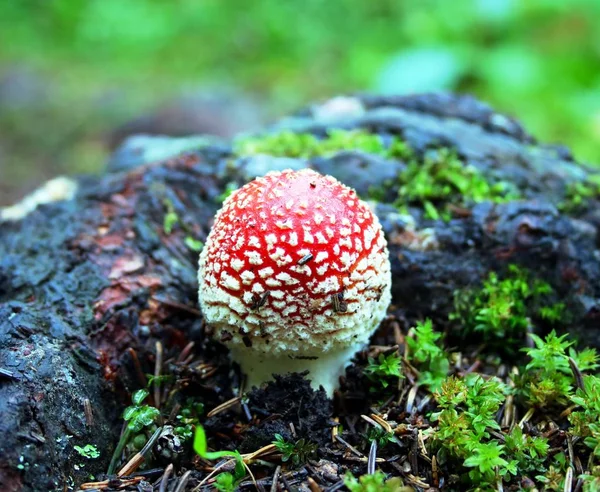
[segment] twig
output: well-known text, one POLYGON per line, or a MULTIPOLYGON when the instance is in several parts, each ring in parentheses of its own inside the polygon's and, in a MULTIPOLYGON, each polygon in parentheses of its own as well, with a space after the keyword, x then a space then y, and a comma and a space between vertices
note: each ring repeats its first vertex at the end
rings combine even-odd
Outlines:
POLYGON ((5 378, 17 379, 13 372, 9 370, 2 368, 0 368, 0 376, 7 377, 5 378))
POLYGON ((93 424, 93 414, 90 400, 86 397, 83 402, 84 412, 86 419, 86 425, 90 428, 93 424))
POLYGON ((122 468, 117 474, 120 477, 127 476, 134 472, 145 460, 146 455, 154 445, 159 436, 162 431, 162 427, 158 427, 155 431, 151 437, 141 450, 132 457, 122 468))
POLYGON ((307 479, 309 490, 310 488, 311 492, 322 492, 322 489, 312 477, 308 477, 307 479))
POLYGON ((367 467, 367 473, 372 476, 375 472, 376 467, 377 449, 377 441, 372 439, 371 443, 368 460, 367 467))
POLYGON ((574 377, 576 385, 579 389, 584 390, 585 390, 583 375, 577 365, 577 364, 573 358, 569 357, 568 358, 569 365, 574 377))
POLYGON ((155 406, 160 409, 161 398, 160 391, 160 376, 162 367, 163 357, 163 347, 161 342, 157 340, 156 345, 156 356, 154 374, 154 394, 155 406))
POLYGON ((242 398, 238 396, 231 399, 219 405, 212 410, 207 414, 207 418, 213 417, 214 416, 230 408, 235 406, 240 403, 241 399, 242 398))
POLYGON ((170 476, 173 471, 174 467, 172 463, 170 463, 166 468, 161 478, 160 484, 158 492, 166 492, 168 483, 170 476))
POLYGON ((363 458, 366 456, 359 451, 347 442, 340 436, 336 434, 335 438, 336 440, 345 446, 354 454, 359 457, 363 458))
POLYGON ((180 353, 176 361, 176 363, 182 363, 188 356, 192 350, 195 344, 193 341, 188 343, 180 353))
POLYGON ((276 469, 273 476, 272 483, 270 490, 270 492, 277 492, 277 486, 279 478, 279 475, 281 471, 281 465, 278 465, 276 469))
MULTIPOLYGON (((128 352, 132 358, 136 375, 142 388, 146 387, 148 383, 147 379, 142 370, 140 362, 136 351, 132 348, 128 348, 128 352)), ((149 401, 149 406, 155 406, 153 401, 149 401)))
POLYGON ((192 472, 192 470, 188 470, 181 478, 174 492, 184 492, 186 486, 192 472))
POLYGON ((199 310, 185 304, 170 300, 168 300, 158 296, 154 296, 154 299, 165 305, 187 312, 196 316, 201 316, 201 312, 199 310))
POLYGON ((336 492, 342 488, 343 488, 345 484, 343 480, 341 480, 339 481, 323 490, 325 491, 323 492, 336 492))
POLYGON ((563 491, 566 492, 570 492, 572 491, 573 483, 573 468, 569 467, 565 475, 565 483, 563 491))
POLYGON ((127 479, 118 479, 106 480, 98 482, 90 482, 82 484, 79 488, 82 490, 92 490, 97 489, 101 490, 109 487, 114 488, 119 488, 134 485, 142 481, 144 477, 140 476, 127 479))

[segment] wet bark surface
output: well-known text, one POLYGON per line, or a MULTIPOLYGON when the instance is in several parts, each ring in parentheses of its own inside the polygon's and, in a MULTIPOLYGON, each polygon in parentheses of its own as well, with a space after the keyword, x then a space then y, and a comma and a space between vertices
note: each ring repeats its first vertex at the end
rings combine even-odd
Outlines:
MULTIPOLYGON (((197 305, 196 269, 198 253, 189 239, 204 241, 219 203, 219 197, 229 183, 242 184, 272 169, 311 167, 334 176, 364 195, 371 186, 385 186, 391 198, 398 192, 389 182, 408 164, 356 151, 341 152, 332 157, 305 160, 266 156, 236 157, 227 143, 215 143, 157 162, 151 158, 166 142, 152 139, 119 150, 103 176, 81 178, 75 198, 40 206, 21 220, 0 224, 0 481, 3 490, 50 490, 74 487, 105 472, 121 430, 123 408, 130 403, 130 394, 144 383, 140 373, 154 373, 158 341, 164 351, 163 364, 185 381, 183 393, 202 395, 207 409, 234 397, 239 378, 228 362, 226 350, 208 339, 197 305), (96 460, 83 460, 73 447, 93 443, 101 453, 96 460), (178 219, 169 234, 165 229, 165 216, 173 212, 178 219)), ((591 171, 577 163, 565 147, 540 144, 516 122, 471 98, 436 94, 406 97, 358 97, 359 110, 325 113, 316 106, 282 121, 269 130, 288 129, 322 135, 330 128, 364 128, 385 138, 396 136, 407 142, 420 159, 440 147, 453 149, 462 160, 490 178, 512 183, 522 199, 500 204, 482 202, 458 211, 449 221, 426 219, 422 210, 410 209, 415 221, 409 225, 389 203, 377 203, 376 210, 388 238, 393 271, 393 310, 408 321, 420 318, 447 319, 455 290, 479 284, 490 270, 502 271, 510 264, 523 265, 551 284, 572 315, 567 329, 586 345, 600 347, 600 256, 599 245, 600 209, 594 201, 582 212, 566 214, 558 209, 572 183, 584 181, 591 171)), ((238 435, 235 445, 248 452, 268 443, 273 433, 287 434, 292 420, 297 433, 322 445, 331 429, 332 403, 300 381, 282 382, 249 395, 249 412, 276 416, 238 435), (287 414, 291 402, 301 399, 297 392, 304 391, 306 407, 287 414)), ((222 415, 207 420, 207 431, 233 430, 234 424, 222 415)))

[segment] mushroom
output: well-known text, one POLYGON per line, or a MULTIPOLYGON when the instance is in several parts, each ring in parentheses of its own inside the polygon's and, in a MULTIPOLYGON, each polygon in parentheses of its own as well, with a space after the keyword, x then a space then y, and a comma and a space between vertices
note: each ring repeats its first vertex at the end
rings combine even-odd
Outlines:
POLYGON ((385 315, 391 299, 391 272, 386 241, 379 222, 367 204, 358 198, 355 191, 330 176, 325 176, 309 169, 272 172, 247 184, 230 195, 218 213, 199 260, 199 301, 206 322, 213 327, 215 336, 229 347, 233 358, 248 377, 248 384, 252 387, 270 379, 273 373, 301 372, 307 369, 314 388, 322 386, 330 396, 353 355, 364 346, 385 315))

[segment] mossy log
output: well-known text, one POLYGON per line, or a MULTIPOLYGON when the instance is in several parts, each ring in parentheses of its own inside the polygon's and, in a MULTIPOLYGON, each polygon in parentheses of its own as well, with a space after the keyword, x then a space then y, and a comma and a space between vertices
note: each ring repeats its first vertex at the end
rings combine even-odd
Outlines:
POLYGON ((264 154, 242 155, 229 143, 191 140, 186 145, 163 139, 132 140, 117 151, 103 176, 78 178, 70 198, 41 205, 20 218, 17 205, 0 225, 0 484, 3 491, 68 489, 106 471, 119 435, 123 408, 130 403, 129 394, 144 383, 140 373, 154 373, 157 342, 164 349, 163 361, 176 360, 189 341, 194 341, 195 361, 216 365, 218 385, 199 386, 208 401, 221 401, 232 392, 225 351, 205 340, 201 315, 197 309, 196 270, 199 242, 205 239, 225 188, 240 185, 268 170, 309 166, 335 176, 367 198, 377 192, 376 209, 387 235, 393 268, 393 308, 409 320, 426 316, 447 321, 456 289, 478 285, 490 270, 502 271, 509 263, 524 266, 551 284, 571 315, 565 327, 586 344, 600 347, 600 206, 589 191, 593 170, 577 163, 566 147, 538 143, 520 124, 472 98, 443 94, 400 97, 364 96, 338 99, 309 108, 271 127, 268 132, 292 131, 326 137, 331 129, 363 129, 382 138, 383 143, 395 138, 407 144, 415 162, 423 162, 439 149, 450 149, 465 166, 471 166, 489 182, 509 184, 515 199, 489 200, 482 198, 441 204, 447 215, 433 220, 413 198, 401 214, 394 206, 401 184, 396 178, 409 166, 409 160, 352 148, 306 159, 264 154), (100 458, 84 460, 73 448, 90 443, 98 447, 100 458), (575 191, 583 189, 584 201, 575 191))

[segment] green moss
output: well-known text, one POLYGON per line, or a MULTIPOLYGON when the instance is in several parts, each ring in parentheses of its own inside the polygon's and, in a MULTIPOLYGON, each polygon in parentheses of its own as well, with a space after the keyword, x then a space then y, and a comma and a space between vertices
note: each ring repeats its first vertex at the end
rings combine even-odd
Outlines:
POLYGON ((478 490, 486 490, 491 487, 501 478, 509 481, 512 476, 519 476, 534 470, 544 469, 543 464, 546 458, 549 447, 546 439, 527 435, 518 426, 500 436, 501 428, 497 420, 497 414, 507 397, 512 391, 509 386, 495 378, 485 379, 478 375, 469 375, 464 378, 449 377, 443 383, 439 391, 434 394, 440 411, 432 416, 437 422, 437 428, 433 433, 429 448, 449 464, 456 463, 455 469, 463 482, 478 490))
POLYGON ((462 379, 451 377, 445 380, 435 395, 440 411, 432 416, 439 423, 430 445, 432 452, 437 452, 440 458, 461 464, 456 467, 457 472, 462 469, 462 480, 484 488, 493 485, 498 476, 513 475, 517 473, 517 461, 508 457, 504 445, 499 443, 491 432, 501 430, 496 418, 496 414, 505 400, 510 391, 509 387, 495 378, 485 380, 479 376, 470 375, 462 379))
POLYGON ((536 346, 523 350, 531 360, 520 372, 521 376, 514 379, 520 398, 529 405, 539 408, 549 409, 558 406, 567 406, 574 395, 574 387, 576 383, 571 365, 575 364, 580 372, 598 368, 597 355, 594 349, 586 349, 579 352, 574 350, 572 341, 567 340, 567 335, 557 336, 553 330, 543 339, 534 334, 529 334, 536 346))
POLYGON ((396 351, 388 355, 380 354, 377 360, 370 358, 368 360, 369 362, 364 371, 368 378, 377 383, 380 388, 371 388, 371 392, 379 391, 388 387, 388 386, 397 384, 398 380, 403 377, 401 370, 402 366, 402 362, 396 351))
POLYGON ((534 318, 542 319, 548 324, 557 324, 565 320, 564 304, 548 302, 555 296, 553 289, 548 283, 532 277, 528 271, 515 265, 510 265, 506 277, 501 280, 496 272, 490 272, 480 289, 464 289, 454 293, 454 311, 449 315, 450 319, 459 322, 461 333, 465 335, 478 333, 484 341, 493 343, 498 342, 507 349, 522 342, 534 318))
POLYGON ((90 459, 95 459, 99 457, 100 453, 95 445, 89 444, 84 445, 86 446, 81 447, 77 445, 74 446, 75 451, 76 451, 83 457, 90 459))
POLYGON ((234 153, 241 156, 264 154, 281 157, 302 158, 306 159, 321 156, 328 156, 344 150, 359 150, 367 153, 389 158, 407 158, 413 154, 406 143, 397 138, 392 138, 391 142, 386 145, 380 136, 363 130, 352 130, 330 129, 324 139, 308 133, 297 133, 289 131, 239 139, 234 143, 234 153))
POLYGON ((279 434, 274 434, 275 439, 272 443, 282 455, 282 462, 286 462, 290 461, 295 468, 307 462, 309 458, 313 457, 317 450, 317 444, 311 442, 303 438, 293 442, 287 441, 279 434))
POLYGON ((368 187, 367 195, 368 199, 373 200, 378 202, 382 202, 385 200, 386 192, 386 186, 376 186, 372 185, 368 187))
POLYGON ((171 200, 167 199, 163 199, 163 203, 166 209, 166 212, 163 221, 163 230, 166 235, 170 235, 172 232, 175 225, 179 222, 179 218, 175 210, 175 208, 171 200))
POLYGON ((400 211, 406 212, 408 205, 422 206, 428 219, 450 219, 449 205, 464 206, 484 201, 502 202, 518 198, 518 193, 505 182, 492 183, 478 170, 474 167, 463 163, 451 149, 443 148, 431 153, 423 160, 417 159, 411 147, 404 141, 394 136, 386 143, 381 136, 362 130, 347 130, 333 129, 328 131, 327 136, 323 138, 310 134, 287 131, 240 139, 234 145, 234 153, 240 156, 266 154, 274 156, 309 159, 319 156, 329 156, 344 150, 358 150, 388 159, 400 159, 408 162, 406 169, 401 172, 396 183, 388 183, 379 187, 374 186, 369 189, 368 197, 382 202, 388 189, 398 185, 398 199, 395 204, 400 211))
POLYGON ((484 201, 502 202, 518 198, 517 193, 509 191, 508 185, 502 182, 491 184, 474 166, 466 165, 457 157, 456 153, 448 149, 443 148, 426 157, 423 162, 412 160, 405 171, 400 176, 400 187, 396 204, 400 208, 413 204, 421 205, 425 211, 426 217, 432 219, 449 219, 448 205, 463 206, 484 201))
POLYGON ((558 206, 562 212, 570 214, 577 214, 583 212, 587 208, 589 201, 593 198, 600 198, 600 174, 590 174, 585 181, 582 181, 571 183, 566 187, 564 199, 558 206))
POLYGON ((191 236, 186 236, 184 240, 185 245, 192 251, 196 252, 200 252, 203 248, 205 244, 201 241, 191 236))
MULTIPOLYGON (((568 465, 564 453, 551 453, 548 439, 540 435, 535 425, 512 425, 508 428, 501 426, 499 416, 502 409, 506 410, 508 396, 520 415, 530 414, 532 424, 540 419, 549 419, 567 429, 567 414, 570 427, 566 431, 574 447, 574 453, 583 459, 591 453, 588 463, 593 464, 600 454, 600 377, 585 373, 594 372, 599 368, 597 352, 591 348, 576 352, 566 335, 557 336, 553 331, 543 339, 531 334, 535 347, 522 349, 530 360, 527 365, 514 372, 507 383, 493 377, 483 377, 477 374, 446 377, 434 395, 438 407, 430 418, 436 425, 425 431, 425 441, 429 452, 454 473, 461 485, 460 490, 496 490, 498 483, 508 484, 529 476, 546 485, 544 490, 562 490, 568 465), (575 403, 570 414, 564 409, 575 403), (572 436, 578 436, 580 440, 573 440, 572 436)), ((597 470, 581 478, 590 486, 600 482, 597 470)))
POLYGON ((354 477, 351 472, 347 472, 344 478, 344 485, 352 492, 409 492, 414 490, 412 487, 404 486, 402 479, 399 477, 394 477, 387 480, 385 474, 379 470, 372 474, 364 475, 358 478, 354 477))
POLYGON ((443 350, 441 340, 442 334, 434 331, 432 321, 428 319, 422 322, 418 322, 414 328, 411 328, 406 339, 407 351, 406 356, 419 371, 419 383, 427 387, 432 391, 438 390, 448 374, 449 368, 449 361, 446 352, 443 350))
MULTIPOLYGON (((600 458, 600 378, 593 375, 583 376, 583 387, 577 389, 576 394, 570 398, 580 408, 569 416, 569 420, 572 425, 572 429, 573 434, 584 439, 584 443, 591 449, 593 454, 596 458, 600 458)), ((595 364, 594 369, 599 365, 595 364)))
POLYGON ((596 492, 600 491, 600 466, 595 466, 587 473, 583 474, 579 477, 583 483, 583 492, 596 492))

